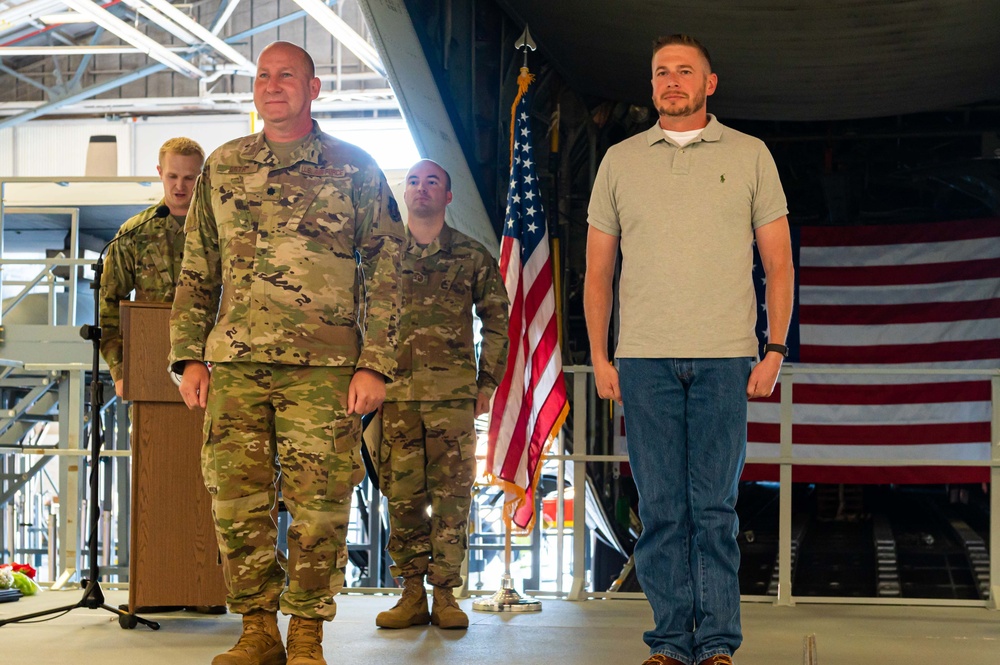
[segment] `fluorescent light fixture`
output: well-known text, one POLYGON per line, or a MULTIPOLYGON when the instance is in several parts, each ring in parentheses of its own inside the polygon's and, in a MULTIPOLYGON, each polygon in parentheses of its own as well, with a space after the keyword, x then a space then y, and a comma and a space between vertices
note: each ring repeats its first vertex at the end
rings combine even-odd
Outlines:
POLYGON ((93 23, 93 19, 85 15, 78 12, 63 12, 61 13, 49 14, 40 16, 38 20, 47 25, 58 25, 84 23, 93 23))
POLYGON ((327 5, 319 0, 294 0, 297 4, 341 43, 358 57, 367 66, 378 73, 384 78, 386 74, 382 61, 376 50, 327 5))
POLYGON ((206 75, 201 70, 110 13, 90 0, 61 0, 65 5, 92 18, 94 22, 168 67, 191 78, 201 78, 206 75))
POLYGON ((62 3, 54 0, 29 0, 20 4, 12 5, 0 12, 0 29, 4 29, 18 26, 28 22, 42 15, 57 12, 63 8, 62 3))
MULTIPOLYGON (((17 56, 37 56, 102 55, 147 53, 146 51, 133 46, 101 45, 77 45, 75 46, 22 46, 0 47, 0 57, 17 56)), ((185 47, 177 51, 185 52, 189 49, 185 47)))

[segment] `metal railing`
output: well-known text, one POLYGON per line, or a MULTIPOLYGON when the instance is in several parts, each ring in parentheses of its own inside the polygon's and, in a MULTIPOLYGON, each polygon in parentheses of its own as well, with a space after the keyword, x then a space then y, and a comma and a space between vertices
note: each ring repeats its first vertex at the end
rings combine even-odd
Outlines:
MULTIPOLYGON (((997 599, 1000 594, 1000 492, 990 491, 989 596, 988 600, 958 600, 919 598, 796 597, 792 588, 792 471, 797 466, 887 467, 902 466, 976 467, 989 468, 991 484, 1000 480, 1000 369, 960 370, 859 369, 842 370, 799 367, 788 363, 782 370, 780 380, 780 439, 778 456, 747 457, 747 463, 777 465, 779 471, 778 556, 777 567, 778 589, 776 596, 743 596, 744 601, 791 605, 797 603, 836 603, 902 605, 974 606, 998 609, 997 599), (796 376, 830 374, 977 376, 991 381, 991 407, 990 460, 856 458, 811 458, 795 454, 792 425, 794 412, 793 396, 796 376)), ((601 413, 607 404, 594 398, 591 366, 568 366, 563 369, 572 382, 572 404, 570 420, 565 427, 572 432, 573 452, 566 454, 562 435, 555 444, 555 450, 546 458, 556 462, 556 516, 554 529, 556 568, 555 591, 527 589, 538 596, 581 600, 593 598, 643 598, 641 593, 594 590, 588 580, 588 572, 583 564, 587 557, 587 540, 591 536, 586 514, 587 463, 617 463, 629 461, 627 455, 591 454, 593 415, 601 413), (563 588, 562 574, 569 550, 564 543, 567 537, 572 539, 571 562, 573 583, 568 591, 563 588), (572 511, 572 526, 568 528, 564 505, 567 482, 571 478, 575 494, 572 511)), ((38 454, 69 456, 86 454, 86 450, 74 446, 70 449, 51 449, 32 451, 38 454)), ((392 593, 391 589, 372 587, 352 587, 346 591, 354 593, 392 593)), ((370 528, 375 529, 379 523, 380 504, 371 505, 370 528)), ((466 591, 471 595, 488 595, 496 589, 466 591)), ((116 450, 103 453, 110 456, 128 456, 128 451, 116 450)))
MULTIPOLYGON (((65 585, 81 566, 81 511, 85 468, 80 459, 89 453, 84 441, 84 378, 90 367, 90 344, 81 340, 76 328, 81 267, 93 265, 93 260, 81 258, 81 226, 106 229, 102 216, 108 216, 110 208, 121 207, 121 221, 159 199, 158 179, 149 177, 84 177, 26 177, 0 178, 0 286, 21 286, 18 293, 5 301, 1 315, 0 355, 18 362, 18 368, 4 367, 2 388, 13 390, 15 395, 39 375, 57 376, 58 406, 59 445, 26 445, 22 442, 0 446, 0 462, 8 469, 16 470, 16 483, 24 484, 24 473, 36 479, 44 475, 45 461, 56 458, 59 478, 52 483, 59 488, 57 528, 48 527, 49 565, 60 570, 53 586, 65 585), (66 241, 57 240, 62 253, 46 259, 44 240, 35 246, 28 242, 24 255, 36 257, 14 259, 5 253, 4 242, 15 220, 26 218, 27 229, 66 233, 66 241), (27 307, 28 296, 45 286, 44 313, 38 303, 26 317, 18 310, 27 307), (40 266, 39 272, 18 280, 10 279, 10 266, 40 266), (11 324, 10 319, 27 322, 11 324), (57 267, 66 272, 58 276, 57 267)), ((112 446, 110 440, 101 457, 116 457, 116 496, 127 501, 128 451, 112 446)), ((19 550, 24 555, 38 547, 25 547, 23 533, 14 540, 7 526, 16 522, 10 504, 0 515, 0 547, 19 550)), ((127 547, 127 511, 118 517, 117 538, 105 533, 103 552, 106 562, 113 548, 127 547)), ((14 489, 15 483, 5 481, 1 488, 14 489)), ((25 490, 21 488, 18 498, 23 505, 25 490)))
MULTIPOLYGON (((1000 492, 990 491, 989 567, 990 591, 988 600, 959 600, 914 598, 794 597, 791 582, 792 562, 792 471, 795 466, 889 467, 896 466, 989 467, 992 488, 1000 487, 1000 475, 1000 369, 820 369, 787 364, 782 369, 780 377, 780 443, 778 456, 747 457, 746 463, 777 465, 779 470, 778 596, 743 596, 745 601, 774 603, 778 605, 792 605, 797 602, 907 605, 978 606, 997 610, 1000 596, 1000 492), (795 377, 804 374, 902 375, 982 377, 991 381, 991 411, 990 460, 980 460, 860 458, 810 458, 795 454, 792 425, 794 410, 793 400, 795 377)), ((599 597, 642 597, 642 594, 627 592, 595 592, 587 588, 586 571, 576 564, 584 559, 586 519, 582 490, 586 487, 586 462, 628 462, 628 456, 590 454, 575 444, 573 453, 567 455, 560 449, 548 458, 558 460, 561 481, 566 462, 571 462, 575 497, 573 508, 573 585, 567 595, 558 586, 556 595, 575 600, 599 597)), ((589 402, 579 399, 590 395, 592 367, 587 366, 566 366, 563 371, 572 376, 573 400, 570 425, 574 442, 591 442, 588 432, 589 402)), ((557 538, 562 538, 563 483, 559 484, 556 504, 559 509, 557 538)))

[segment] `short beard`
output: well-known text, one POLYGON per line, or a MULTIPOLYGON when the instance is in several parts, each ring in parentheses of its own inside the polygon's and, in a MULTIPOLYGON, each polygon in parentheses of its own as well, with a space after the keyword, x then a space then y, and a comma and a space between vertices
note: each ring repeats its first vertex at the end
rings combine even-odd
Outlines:
POLYGON ((657 111, 660 116, 675 117, 687 117, 695 114, 705 107, 706 99, 706 95, 700 95, 695 100, 682 107, 657 106, 657 111))

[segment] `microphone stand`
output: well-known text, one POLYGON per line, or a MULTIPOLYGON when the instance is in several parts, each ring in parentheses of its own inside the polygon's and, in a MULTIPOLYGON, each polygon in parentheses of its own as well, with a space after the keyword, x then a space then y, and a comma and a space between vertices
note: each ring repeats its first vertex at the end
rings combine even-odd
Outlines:
POLYGON ((101 413, 104 403, 102 382, 99 373, 101 331, 99 326, 100 306, 100 286, 103 269, 103 253, 115 239, 111 240, 102 250, 94 267, 95 275, 90 287, 94 290, 94 325, 83 325, 80 331, 82 338, 91 340, 93 348, 90 388, 90 465, 88 511, 89 512, 87 549, 89 561, 89 577, 81 580, 84 591, 83 596, 77 603, 6 619, 0 619, 0 627, 7 624, 27 621, 58 613, 67 613, 75 608, 103 609, 118 616, 121 628, 134 628, 138 622, 156 631, 160 628, 159 622, 151 621, 107 604, 99 582, 100 568, 98 561, 97 542, 100 524, 100 451, 102 443, 102 428, 101 413))

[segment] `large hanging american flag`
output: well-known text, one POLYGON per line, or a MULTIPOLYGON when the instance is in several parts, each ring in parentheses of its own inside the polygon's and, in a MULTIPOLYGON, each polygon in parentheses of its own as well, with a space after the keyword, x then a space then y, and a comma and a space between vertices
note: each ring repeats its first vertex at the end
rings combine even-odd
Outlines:
MULTIPOLYGON (((817 368, 995 370, 1000 369, 1000 218, 886 226, 804 227, 793 231, 797 286, 796 304, 789 336, 790 360, 799 371, 817 368)), ((795 374, 792 436, 796 458, 859 459, 871 458, 980 461, 987 465, 990 459, 991 395, 989 375, 864 375, 795 374)), ((795 481, 844 483, 951 483, 988 481, 988 466, 912 466, 881 467, 803 466, 793 469, 795 481)), ((750 402, 747 456, 764 458, 778 455, 780 385, 770 399, 750 402)), ((776 466, 748 464, 744 479, 776 478, 776 466)), ((761 309, 757 335, 762 337, 767 318, 761 309)), ((765 307, 762 283, 758 290, 758 302, 765 307)), ((758 260, 754 275, 762 278, 758 260)))
POLYGON ((512 109, 511 166, 508 199, 502 239, 500 265, 511 304, 509 326, 510 347, 506 371, 493 399, 488 439, 487 475, 505 491, 504 519, 530 531, 535 520, 534 491, 538 481, 541 457, 561 429, 569 410, 559 348, 552 265, 549 248, 549 239, 535 172, 530 125, 528 88, 533 77, 523 67, 518 79, 519 92, 512 109))

